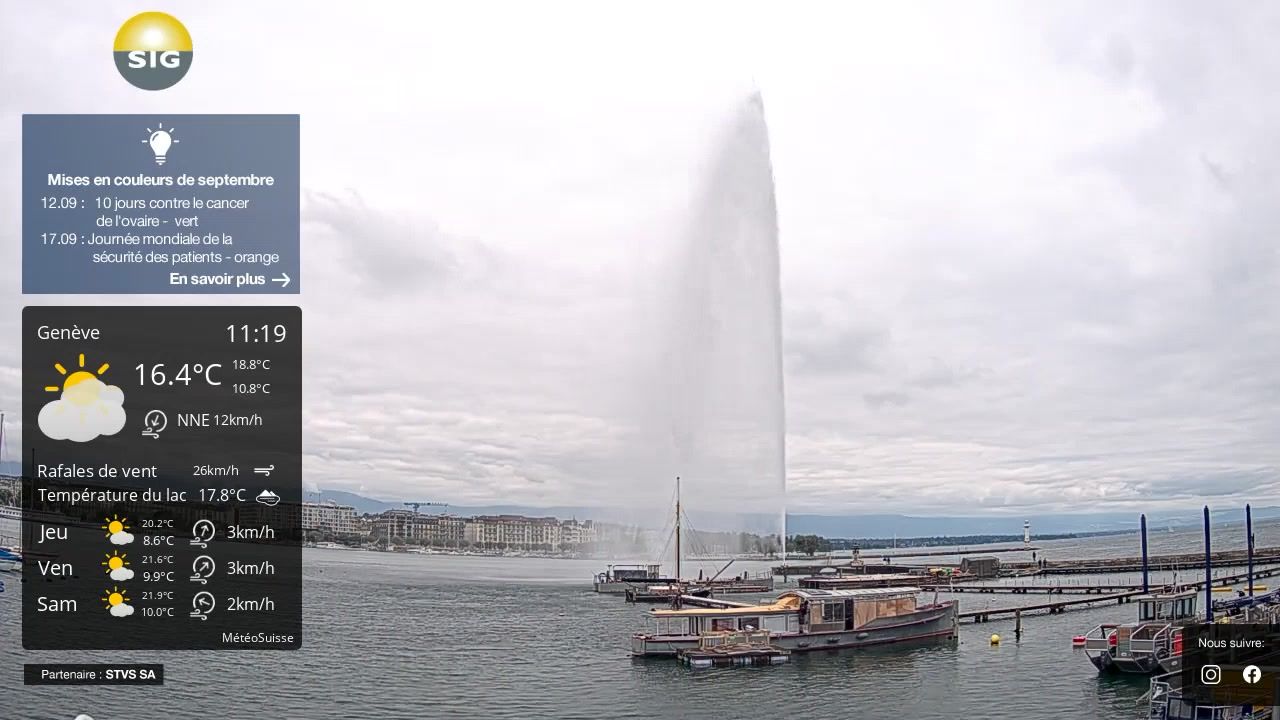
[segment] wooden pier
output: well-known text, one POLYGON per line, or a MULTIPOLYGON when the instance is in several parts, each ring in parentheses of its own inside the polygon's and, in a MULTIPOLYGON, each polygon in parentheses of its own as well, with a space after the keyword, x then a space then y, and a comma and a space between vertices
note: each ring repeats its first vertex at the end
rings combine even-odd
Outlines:
MULTIPOLYGON (((1123 557, 1125 558, 1048 561, 1042 567, 1034 563, 1004 563, 1001 569, 1034 571, 1042 575, 1065 574, 1097 574, 1142 572, 1142 557, 1123 557)), ((1205 559, 1203 553, 1187 553, 1185 554, 1159 555, 1149 557, 1148 566, 1150 571, 1178 571, 1204 568, 1205 559)), ((1216 568, 1245 566, 1248 561, 1247 550, 1232 550, 1212 553, 1212 565, 1216 568)), ((1280 547, 1254 548, 1254 566, 1280 563, 1280 547)))
MULTIPOLYGON (((1074 608, 1114 602, 1120 604, 1130 602, 1132 598, 1145 594, 1139 586, 1134 589, 1114 593, 1116 586, 1092 586, 1098 588, 1109 589, 1114 592, 1075 599, 1054 601, 1029 605, 982 609, 960 612, 958 615, 961 620, 971 620, 977 623, 989 622, 993 617, 1014 617, 1020 625, 1022 616, 1029 614, 1058 614, 1074 608)), ((1248 573, 1215 578, 1212 583, 1213 587, 1232 586, 1248 580, 1248 573)), ((1256 571, 1252 574, 1255 579, 1280 575, 1280 567, 1274 567, 1256 571)), ((1181 584, 1185 587, 1203 589, 1205 585, 1204 581, 1181 584)), ((946 585, 935 588, 940 592, 948 591, 946 585)))
POLYGON ((881 562, 866 563, 849 560, 844 560, 840 562, 833 562, 806 564, 791 564, 772 567, 772 573, 776 576, 781 576, 785 580, 795 576, 807 577, 828 574, 856 575, 861 574, 892 574, 909 573, 917 569, 910 566, 885 564, 881 562))
POLYGON ((1065 612, 1068 608, 1114 602, 1120 604, 1130 602, 1132 598, 1143 595, 1144 591, 1140 590, 1069 600, 1062 600, 1051 602, 1013 607, 996 608, 959 612, 958 617, 962 620, 972 620, 976 623, 989 622, 992 617, 1013 616, 1020 621, 1023 615, 1036 613, 1057 614, 1065 612))
POLYGON ((896 587, 911 587, 918 586, 922 578, 916 575, 899 573, 895 574, 878 574, 869 574, 819 575, 801 578, 798 582, 799 587, 805 589, 823 589, 827 590, 896 587))
MULTIPOLYGON (((1065 584, 1035 584, 1013 585, 970 583, 956 583, 952 584, 932 582, 919 586, 923 589, 934 589, 940 592, 994 594, 1113 594, 1141 590, 1141 583, 1065 584)), ((1230 586, 1247 582, 1249 573, 1241 573, 1214 578, 1212 585, 1216 587, 1230 586)), ((1280 575, 1280 565, 1256 570, 1252 573, 1255 580, 1280 575)), ((1204 588, 1204 581, 1183 584, 1204 588)))

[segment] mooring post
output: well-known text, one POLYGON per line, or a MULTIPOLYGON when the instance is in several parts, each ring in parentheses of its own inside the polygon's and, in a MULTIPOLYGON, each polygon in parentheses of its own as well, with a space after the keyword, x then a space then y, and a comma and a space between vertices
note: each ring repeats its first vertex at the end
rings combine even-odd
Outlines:
POLYGON ((1145 513, 1140 516, 1141 553, 1142 551, 1142 589, 1144 593, 1149 592, 1149 573, 1148 550, 1147 521, 1145 513))
POLYGON ((1251 506, 1246 504, 1247 563, 1248 583, 1248 596, 1254 596, 1254 584, 1253 580, 1254 566, 1254 538, 1252 527, 1251 506))
POLYGON ((1213 623, 1212 575, 1211 554, 1210 523, 1210 511, 1206 504, 1203 509, 1204 535, 1205 561, 1205 600, 1206 604, 1205 613, 1206 623, 1213 623))
POLYGON ((1022 624, 1022 614, 1020 609, 1015 612, 1015 639, 1020 640, 1023 631, 1022 624))

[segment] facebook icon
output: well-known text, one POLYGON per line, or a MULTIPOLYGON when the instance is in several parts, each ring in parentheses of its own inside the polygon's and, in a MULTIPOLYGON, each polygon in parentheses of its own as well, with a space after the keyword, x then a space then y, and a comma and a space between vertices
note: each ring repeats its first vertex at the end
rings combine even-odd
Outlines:
POLYGON ((1242 674, 1245 682, 1249 684, 1256 684, 1261 680, 1262 673, 1259 667, 1255 665, 1250 665, 1245 667, 1242 674))

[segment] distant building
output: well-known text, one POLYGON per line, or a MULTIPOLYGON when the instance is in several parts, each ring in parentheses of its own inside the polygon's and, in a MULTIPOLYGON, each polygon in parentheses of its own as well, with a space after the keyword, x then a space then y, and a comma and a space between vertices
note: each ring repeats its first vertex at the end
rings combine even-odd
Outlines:
POLYGON ((363 515, 356 518, 354 522, 355 534, 367 537, 373 533, 373 523, 372 518, 368 515, 363 515))
POLYGON ((331 502, 321 503, 303 502, 301 510, 301 521, 303 530, 316 530, 341 535, 352 535, 357 533, 356 514, 353 507, 335 504, 331 502))
POLYGON ((596 543, 598 539, 594 523, 590 520, 580 522, 575 519, 562 521, 560 528, 560 535, 559 546, 566 549, 582 547, 596 543))
POLYGON ((420 517, 417 513, 407 510, 389 510, 371 517, 371 526, 372 534, 377 538, 387 538, 418 539, 416 518, 420 517))
POLYGON ((427 515, 408 510, 389 510, 368 518, 369 531, 375 538, 400 538, 404 540, 439 546, 454 546, 460 544, 464 538, 465 519, 450 515, 427 515))
POLYGON ((498 515, 496 516, 478 516, 468 519, 464 531, 464 538, 473 544, 478 544, 491 547, 495 546, 515 549, 538 550, 558 550, 561 542, 560 521, 553 517, 532 518, 518 515, 498 515))
POLYGON ((420 534, 416 536, 432 545, 438 545, 451 547, 461 544, 465 537, 465 529, 466 521, 462 518, 449 515, 434 515, 430 516, 422 516, 420 521, 416 524, 415 529, 420 534))
POLYGON ((354 531, 379 540, 384 538, 441 547, 461 547, 472 546, 480 548, 551 552, 582 550, 601 541, 600 525, 590 520, 562 520, 552 517, 529 517, 518 515, 494 515, 470 517, 420 514, 412 511, 396 509, 352 519, 354 531))

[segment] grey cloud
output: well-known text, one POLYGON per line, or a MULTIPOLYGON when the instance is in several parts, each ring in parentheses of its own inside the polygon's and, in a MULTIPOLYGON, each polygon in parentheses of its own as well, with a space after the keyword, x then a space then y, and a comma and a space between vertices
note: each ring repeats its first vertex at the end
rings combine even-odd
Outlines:
POLYGON ((877 409, 890 406, 899 407, 907 405, 910 401, 910 396, 904 393, 896 392, 872 392, 863 394, 864 401, 872 407, 877 409))
POLYGON ((306 192, 302 217, 305 222, 317 224, 332 231, 341 245, 346 267, 358 276, 367 290, 374 293, 395 292, 436 286, 459 271, 460 260, 448 247, 438 227, 425 218, 416 217, 411 221, 371 210, 357 193, 351 191, 344 197, 318 192, 306 192))
MULTIPOLYGON (((907 512, 1145 510, 1280 499, 1280 270, 1274 240, 1280 156, 1273 139, 1280 112, 1273 90, 1280 54, 1270 35, 1280 9, 1261 3, 1082 3, 1055 5, 878 7, 876 23, 822 28, 780 9, 743 32, 715 32, 732 12, 695 19, 674 39, 662 25, 601 40, 542 8, 487 35, 488 18, 439 19, 426 4, 406 11, 405 22, 367 34, 389 52, 412 47, 417 83, 362 76, 323 47, 324 30, 350 19, 317 13, 318 31, 282 48, 253 35, 268 59, 308 58, 284 87, 254 85, 255 60, 226 54, 218 71, 195 73, 163 98, 123 94, 94 44, 112 11, 47 3, 0 9, 0 28, 23 28, 0 43, 0 152, 16 167, 20 111, 261 111, 298 96, 306 127, 304 277, 307 482, 394 499, 474 503, 589 504, 667 497, 665 472, 653 458, 673 441, 652 419, 680 404, 658 372, 678 313, 661 304, 672 273, 701 184, 722 105, 702 98, 724 70, 746 57, 757 68, 769 114, 781 233, 789 506, 794 510, 907 512), (399 138, 399 162, 371 158, 350 139, 384 108, 376 127, 399 138), (15 69, 52 43, 65 48, 39 77, 15 69), (463 53, 499 60, 461 68, 448 60, 463 53), (671 52, 647 53, 654 39, 670 40, 671 52), (426 27, 430 41, 395 42, 426 27)), ((289 10, 230 2, 173 8, 209 30, 243 33, 291 21, 289 10)), ((19 307, 16 224, 0 227, 0 302, 19 307)), ((0 342, 0 409, 18 412, 18 342, 0 342)), ((12 173, 0 176, 0 217, 18 217, 12 173)), ((708 363, 699 369, 732 398, 739 378, 708 363)), ((1 336, 16 339, 17 313, 0 314, 1 336)), ((716 478, 736 499, 740 478, 716 478)))

